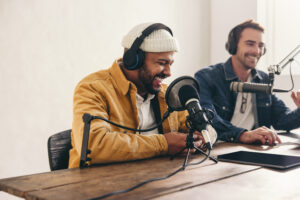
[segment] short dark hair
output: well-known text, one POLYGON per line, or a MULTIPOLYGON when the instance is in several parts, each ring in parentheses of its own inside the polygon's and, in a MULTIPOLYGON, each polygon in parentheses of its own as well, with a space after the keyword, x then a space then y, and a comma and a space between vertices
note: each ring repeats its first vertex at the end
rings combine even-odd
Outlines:
POLYGON ((232 55, 236 54, 237 49, 237 45, 239 41, 242 31, 247 28, 250 28, 258 30, 264 33, 264 28, 260 24, 256 22, 252 19, 250 19, 236 26, 229 32, 228 39, 225 46, 226 50, 232 55))

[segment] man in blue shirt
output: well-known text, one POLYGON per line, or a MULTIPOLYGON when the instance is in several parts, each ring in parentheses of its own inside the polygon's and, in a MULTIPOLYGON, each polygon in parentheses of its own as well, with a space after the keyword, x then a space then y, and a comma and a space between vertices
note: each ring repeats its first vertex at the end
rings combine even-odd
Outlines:
POLYGON ((269 84, 269 76, 265 73, 256 69, 257 64, 261 56, 266 52, 265 45, 262 38, 265 29, 260 25, 252 20, 249 20, 234 27, 229 34, 226 48, 232 56, 224 63, 221 63, 204 68, 198 71, 195 76, 200 85, 200 101, 202 106, 215 111, 215 117, 213 120, 213 126, 218 133, 218 139, 230 142, 253 143, 259 143, 273 145, 281 142, 275 131, 270 127, 272 126, 278 130, 291 130, 300 127, 300 92, 292 92, 291 96, 298 108, 292 111, 279 99, 274 95, 270 95, 259 93, 239 93, 230 91, 230 82, 237 81, 269 84))

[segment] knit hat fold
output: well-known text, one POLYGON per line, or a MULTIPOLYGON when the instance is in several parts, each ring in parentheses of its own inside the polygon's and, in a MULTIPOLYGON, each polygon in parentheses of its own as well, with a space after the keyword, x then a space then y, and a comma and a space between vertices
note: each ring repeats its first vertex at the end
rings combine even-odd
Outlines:
MULTIPOLYGON (((140 49, 146 52, 167 52, 172 51, 176 52, 179 51, 179 46, 177 41, 167 30, 163 29, 157 29, 159 30, 155 30, 149 35, 145 38, 140 47, 140 49)), ((140 36, 145 29, 155 23, 144 23, 136 26, 132 29, 130 30, 128 34, 123 37, 122 44, 123 47, 129 49, 133 43, 136 38, 140 36)))

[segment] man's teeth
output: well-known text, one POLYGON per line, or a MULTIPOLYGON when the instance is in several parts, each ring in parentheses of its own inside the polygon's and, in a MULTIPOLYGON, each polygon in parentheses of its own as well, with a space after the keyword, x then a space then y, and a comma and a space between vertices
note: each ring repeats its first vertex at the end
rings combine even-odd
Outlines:
POLYGON ((255 56, 248 56, 250 59, 255 60, 258 58, 255 56))

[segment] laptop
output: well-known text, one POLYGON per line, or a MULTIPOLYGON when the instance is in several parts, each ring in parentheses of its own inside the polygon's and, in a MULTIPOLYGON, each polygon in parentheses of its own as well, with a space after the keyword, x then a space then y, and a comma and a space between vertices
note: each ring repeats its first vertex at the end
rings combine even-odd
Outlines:
POLYGON ((219 161, 231 162, 238 163, 246 164, 263 166, 272 168, 285 169, 293 167, 300 165, 300 156, 294 156, 275 154, 256 152, 240 151, 236 151, 238 152, 229 153, 220 155, 217 157, 219 161))

